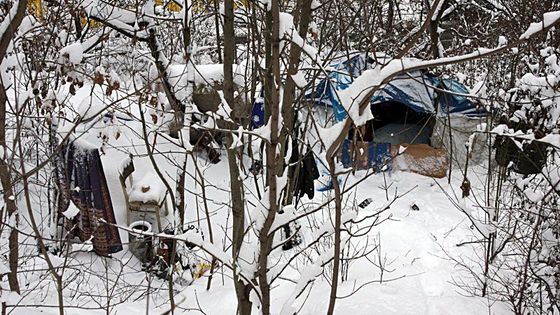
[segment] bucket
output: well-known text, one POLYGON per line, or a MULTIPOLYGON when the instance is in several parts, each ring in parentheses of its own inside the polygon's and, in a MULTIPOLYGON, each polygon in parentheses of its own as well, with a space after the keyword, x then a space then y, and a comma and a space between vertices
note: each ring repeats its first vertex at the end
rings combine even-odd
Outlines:
MULTIPOLYGON (((153 251, 152 236, 146 235, 140 235, 133 232, 129 232, 129 249, 132 254, 139 259, 142 263, 146 263, 151 261, 153 257, 153 251)), ((130 229, 136 232, 141 232, 152 233, 152 225, 147 221, 136 221, 128 225, 130 229)))

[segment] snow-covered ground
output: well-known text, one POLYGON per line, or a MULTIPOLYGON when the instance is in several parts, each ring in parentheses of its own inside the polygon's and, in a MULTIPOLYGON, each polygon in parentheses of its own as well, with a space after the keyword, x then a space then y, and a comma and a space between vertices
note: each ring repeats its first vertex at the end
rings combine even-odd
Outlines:
MULTIPOLYGON (((348 278, 339 287, 339 296, 349 296, 338 300, 335 314, 425 314, 510 314, 506 304, 491 304, 483 298, 470 296, 455 284, 455 280, 469 282, 469 274, 449 257, 467 261, 477 259, 467 246, 455 246, 460 243, 472 239, 474 234, 469 221, 449 200, 446 194, 452 187, 458 190, 461 177, 455 177, 450 187, 446 179, 437 180, 414 174, 396 171, 385 178, 388 184, 392 184, 390 196, 396 187, 399 193, 410 192, 397 200, 384 215, 390 219, 368 232, 368 237, 380 239, 381 255, 370 255, 371 262, 364 258, 358 259, 350 264, 348 278), (379 258, 386 269, 380 282, 379 258), (419 210, 412 210, 413 203, 417 205, 419 210)), ((226 279, 225 286, 221 286, 221 281, 216 281, 212 290, 206 293, 206 281, 198 281, 184 291, 186 306, 198 299, 201 308, 208 314, 233 314, 236 303, 232 283, 226 279)), ((382 173, 370 177, 351 194, 345 196, 352 202, 372 198, 373 202, 362 211, 375 209, 387 203, 385 192, 381 187, 385 182, 382 173)), ((303 308, 297 314, 324 314, 327 310, 330 287, 328 279, 321 277, 315 283, 303 308)), ((273 291, 273 309, 279 311, 295 285, 290 280, 298 281, 298 271, 291 270, 287 280, 281 281, 273 291)), ((363 171, 356 174, 355 180, 366 175, 363 171)), ((363 238, 359 244, 364 244, 363 238)))
MULTIPOLYGON (((457 173, 449 187, 446 179, 438 180, 410 173, 396 171, 384 177, 381 173, 370 176, 352 192, 345 195, 345 201, 358 203, 367 198, 372 198, 373 202, 361 211, 370 211, 387 204, 386 191, 380 187, 386 182, 390 186, 389 199, 393 196, 396 188, 399 194, 408 192, 394 202, 384 215, 388 220, 371 230, 367 236, 370 240, 379 239, 381 246, 379 255, 376 251, 367 258, 360 258, 350 263, 347 278, 340 285, 338 295, 342 297, 336 304, 336 314, 439 314, 509 314, 506 304, 491 304, 483 298, 471 296, 455 284, 454 280, 469 282, 469 274, 449 257, 466 261, 478 259, 468 246, 457 247, 458 243, 471 240, 474 234, 469 221, 449 200, 447 194, 457 189, 462 178, 457 173), (385 270, 381 279, 379 264, 383 264, 385 270), (411 209, 414 203, 419 210, 411 209)), ((230 272, 220 268, 215 274, 210 291, 206 291, 207 277, 199 279, 189 286, 176 285, 176 301, 185 312, 201 313, 195 309, 201 309, 207 314, 235 314, 236 301, 230 272)), ((90 253, 81 253, 72 255, 76 262, 90 262, 91 270, 103 274, 106 263, 110 267, 109 273, 121 273, 120 279, 115 282, 116 291, 125 292, 128 286, 132 286, 138 291, 145 291, 149 276, 140 270, 140 264, 126 250, 115 255, 113 259, 104 259, 90 253)), ((227 164, 224 160, 218 164, 207 167, 204 173, 211 212, 215 240, 223 239, 223 229, 219 228, 225 221, 228 209, 222 204, 227 198, 227 164)), ((119 314, 145 312, 146 306, 153 314, 167 310, 167 283, 151 276, 151 287, 157 290, 150 294, 148 303, 146 297, 130 291, 137 301, 119 304, 112 310, 119 314)), ((330 285, 327 277, 320 276, 304 294, 308 296, 303 308, 297 314, 323 314, 327 310, 330 285)), ((297 268, 291 268, 272 290, 272 310, 277 314, 292 292, 299 275, 297 268)), ((115 176, 118 163, 105 163, 118 221, 124 223, 123 202, 115 176)), ((67 304, 96 306, 92 296, 73 296, 72 283, 66 291, 65 298, 67 304)), ((107 289, 99 278, 93 276, 75 286, 88 285, 101 293, 107 289)), ((201 206, 203 201, 190 194, 188 218, 194 222, 198 216, 196 202, 201 206)), ((33 309, 16 309, 17 314, 46 313, 57 313, 56 308, 33 309)), ((56 294, 50 293, 45 304, 56 305, 56 294)), ((362 171, 350 177, 348 184, 363 177, 366 173, 362 171)), ((319 194, 311 201, 316 203, 328 198, 328 194, 319 194)), ((87 310, 68 308, 68 314, 84 314, 87 310)), ((357 247, 364 245, 365 236, 353 243, 357 247)), ((27 303, 33 300, 41 301, 43 297, 26 297, 27 303)), ((200 191, 191 178, 190 182, 192 191, 200 191)), ((302 220, 303 231, 308 224, 306 220, 302 220)), ((109 160, 112 154, 107 154, 104 159, 109 160)), ((104 298, 100 297, 100 304, 104 304, 104 298)), ((91 310, 90 313, 104 313, 91 310)), ((83 286, 78 291, 85 292, 83 286)), ((201 229, 206 230, 203 222, 201 229)), ((123 241, 128 238, 123 234, 123 241)))
MULTIPOLYGON (((454 204, 459 202, 459 187, 463 178, 459 171, 454 171, 450 185, 445 179, 436 179, 394 170, 385 174, 369 174, 362 170, 343 178, 343 187, 349 187, 358 180, 364 181, 343 195, 345 210, 358 209, 361 215, 383 208, 396 194, 400 195, 380 217, 384 222, 368 231, 367 235, 352 240, 350 246, 344 249, 345 258, 351 258, 343 269, 344 280, 339 286, 336 314, 351 312, 355 314, 510 314, 507 305, 472 296, 472 290, 464 290, 475 285, 466 267, 471 268, 476 275, 481 276, 481 253, 474 252, 472 247, 457 244, 474 240, 476 235, 469 220, 454 204), (364 257, 358 258, 376 242, 381 246, 364 257), (363 210, 355 206, 368 198, 373 201, 363 210)), ((157 314, 168 310, 168 283, 142 271, 140 262, 124 246, 124 250, 107 259, 81 250, 69 253, 67 261, 51 254, 53 263, 67 266, 64 272, 64 298, 67 314, 104 313, 109 299, 111 312, 118 314, 144 313, 157 314)), ((116 119, 111 122, 100 122, 80 126, 81 139, 99 147, 102 143, 99 132, 111 137, 103 147, 102 159, 118 225, 127 226, 125 199, 119 181, 119 173, 130 152, 134 155, 135 180, 148 179, 154 190, 164 187, 147 155, 140 122, 116 119)), ((224 151, 219 164, 210 164, 204 154, 187 155, 187 204, 186 221, 199 229, 208 242, 209 235, 205 206, 208 206, 215 245, 230 254, 227 238, 231 231, 231 214, 229 210, 229 180, 227 160, 224 151), (202 183, 205 189, 206 201, 202 197, 202 183)), ((208 274, 188 286, 186 281, 178 281, 174 286, 175 301, 179 306, 178 312, 214 314, 235 314, 236 300, 230 271, 220 267, 215 272, 210 291, 206 290, 208 274)), ((58 314, 56 288, 51 278, 44 279, 46 265, 42 257, 25 261, 19 269, 25 272, 26 287, 22 292, 22 300, 14 297, 10 302, 31 306, 14 309, 13 314, 58 314)), ((327 310, 330 291, 330 264, 293 305, 299 314, 323 314, 327 310)), ((172 140, 149 133, 148 144, 158 143, 154 159, 167 181, 174 187, 176 165, 180 165, 184 156, 172 140)), ((303 256, 293 263, 272 287, 272 313, 278 315, 291 295, 307 260, 303 256)), ((303 246, 311 239, 312 230, 331 221, 326 209, 298 222, 302 226, 303 246)), ((316 207, 332 197, 330 192, 317 192, 313 200, 302 199, 298 207, 316 207)), ((478 170, 475 166, 470 171, 474 195, 482 195, 485 176, 474 176, 478 170)), ((245 180, 248 208, 258 204, 253 179, 245 180)), ((138 109, 132 104, 129 112, 139 118, 138 109)), ((275 250, 272 255, 276 257, 292 253, 275 250)), ((121 240, 128 242, 127 232, 121 229, 121 240)), ((37 209, 37 216, 47 217, 44 209, 37 209)), ((80 93, 90 89, 81 89, 76 98, 85 98, 80 93)), ((173 220, 169 217, 162 222, 164 226, 173 220)), ((245 158, 246 173, 251 161, 245 158)), ((36 249, 31 245, 25 251, 30 252, 36 249)), ((370 219, 359 226, 372 224, 370 219)), ((327 246, 333 241, 327 240, 322 243, 327 246)), ((250 172, 241 176, 246 179, 250 172)), ((25 223, 22 228, 29 230, 25 223)), ((43 221, 45 228, 48 220, 43 221)), ((33 244, 29 238, 27 244, 33 244)))

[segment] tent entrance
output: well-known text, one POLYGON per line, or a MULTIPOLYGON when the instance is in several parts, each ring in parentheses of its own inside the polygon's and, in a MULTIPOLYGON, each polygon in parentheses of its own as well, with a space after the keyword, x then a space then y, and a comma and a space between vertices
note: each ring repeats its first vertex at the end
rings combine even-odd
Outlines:
POLYGON ((416 144, 429 144, 435 121, 431 114, 427 113, 418 112, 401 103, 392 101, 372 105, 372 111, 374 119, 370 120, 366 125, 351 131, 348 139, 353 140, 355 136, 357 141, 384 143, 388 143, 392 145, 398 145, 403 143, 416 144))

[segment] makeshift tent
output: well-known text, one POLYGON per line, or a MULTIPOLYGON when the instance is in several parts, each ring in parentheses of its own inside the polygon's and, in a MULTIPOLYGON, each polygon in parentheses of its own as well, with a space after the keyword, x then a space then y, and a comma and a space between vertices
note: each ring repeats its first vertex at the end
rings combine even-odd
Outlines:
MULTIPOLYGON (((380 161, 387 161, 387 156, 391 156, 391 151, 396 152, 389 146, 403 143, 428 144, 436 148, 453 148, 458 163, 463 166, 466 155, 465 144, 486 113, 479 110, 475 104, 468 99, 469 90, 458 81, 448 78, 440 78, 426 71, 416 70, 399 75, 375 92, 370 101, 374 119, 371 126, 367 125, 359 132, 370 135, 372 139, 358 139, 390 145, 384 147, 387 152, 380 152, 384 146, 368 144, 362 144, 354 150, 350 150, 348 143, 352 139, 352 134, 343 147, 341 157, 344 165, 349 166, 349 161, 354 161, 354 165, 362 165, 368 167, 381 168, 380 161), (361 158, 367 159, 359 163, 353 160, 361 158), (452 129, 448 129, 450 121, 452 129), (361 151, 367 151, 366 155, 361 151)), ((340 59, 329 66, 327 76, 319 81, 314 89, 309 90, 305 95, 305 99, 317 105, 329 108, 336 123, 347 118, 347 113, 339 101, 338 92, 347 89, 364 70, 381 66, 374 59, 364 54, 354 54, 350 58, 340 59)), ((441 151, 434 151, 434 154, 441 155, 441 151)), ((381 62, 388 61, 383 56, 381 62)), ((426 153, 425 146, 422 154, 426 153)))
MULTIPOLYGON (((458 81, 447 78, 441 79, 427 72, 417 70, 400 75, 377 91, 371 99, 372 108, 379 104, 390 102, 403 104, 415 112, 424 113, 432 115, 437 113, 444 114, 458 114, 470 117, 478 117, 485 116, 484 112, 479 110, 467 97, 469 93, 468 89, 458 81), (438 98, 438 108, 434 106, 438 98)), ((320 80, 314 89, 307 91, 305 99, 319 105, 325 106, 332 109, 336 123, 344 120, 348 114, 340 103, 337 92, 347 89, 358 76, 365 70, 378 66, 371 57, 366 58, 365 54, 355 54, 349 59, 335 62, 329 66, 328 76, 320 80)), ((261 127, 264 123, 264 109, 262 95, 256 99, 252 112, 253 127, 261 127)))
MULTIPOLYGON (((381 88, 374 94, 371 100, 372 107, 385 102, 397 102, 404 105, 417 112, 433 114, 438 113, 450 113, 476 117, 485 116, 484 112, 478 110, 476 106, 467 98, 469 91, 464 85, 457 81, 449 78, 441 79, 425 71, 416 70, 396 76, 392 81, 381 88), (437 97, 439 108, 435 107, 437 97)), ((332 108, 336 121, 342 121, 348 115, 340 103, 337 93, 349 87, 355 78, 365 70, 378 66, 371 58, 367 58, 362 54, 356 54, 348 60, 333 64, 327 77, 320 80, 315 89, 308 91, 305 96, 307 100, 312 101, 316 104, 332 108)))

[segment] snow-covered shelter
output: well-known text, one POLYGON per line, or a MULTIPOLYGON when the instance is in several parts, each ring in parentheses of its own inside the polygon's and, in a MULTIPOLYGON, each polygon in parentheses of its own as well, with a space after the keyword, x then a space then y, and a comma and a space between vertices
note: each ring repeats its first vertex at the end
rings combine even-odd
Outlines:
MULTIPOLYGON (((467 155, 465 144, 486 113, 480 110, 476 104, 469 99, 470 92, 462 83, 450 78, 442 78, 423 70, 416 70, 399 75, 375 92, 370 101, 374 119, 351 133, 343 146, 341 154, 342 162, 346 165, 362 160, 357 166, 361 168, 379 167, 397 153, 400 144, 405 144, 414 146, 422 145, 414 148, 432 157, 431 161, 440 160, 438 168, 447 167, 442 159, 442 152, 454 152, 452 159, 460 165, 464 164, 467 155)), ((357 53, 347 57, 340 58, 328 67, 328 74, 319 80, 315 86, 305 94, 306 100, 324 108, 328 119, 338 122, 346 118, 347 114, 339 99, 338 92, 347 89, 364 70, 378 67, 389 59, 385 56, 376 56, 375 60, 367 54, 357 53)), ((427 170, 426 175, 433 172, 427 170)), ((483 146, 478 142, 477 147, 483 146)))
POLYGON ((131 227, 140 221, 147 229, 159 232, 163 231, 161 221, 163 217, 167 216, 169 213, 168 207, 166 202, 167 190, 155 172, 148 172, 134 177, 135 169, 132 157, 130 157, 123 162, 119 176, 121 186, 127 207, 127 224, 131 227))

